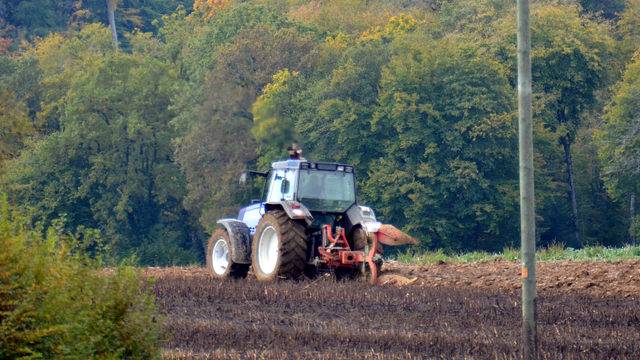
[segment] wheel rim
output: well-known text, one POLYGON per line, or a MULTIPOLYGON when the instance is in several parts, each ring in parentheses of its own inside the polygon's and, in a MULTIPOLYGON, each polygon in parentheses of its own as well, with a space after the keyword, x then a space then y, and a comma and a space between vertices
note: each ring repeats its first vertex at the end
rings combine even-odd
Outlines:
POLYGON ((271 274, 274 270, 276 266, 279 254, 279 244, 277 232, 274 227, 270 226, 264 229, 260 237, 258 247, 258 265, 262 273, 266 275, 271 274))
POLYGON ((212 267, 214 272, 219 275, 223 275, 226 271, 229 263, 229 249, 227 244, 225 240, 221 238, 215 243, 212 253, 211 257, 212 261, 212 267))

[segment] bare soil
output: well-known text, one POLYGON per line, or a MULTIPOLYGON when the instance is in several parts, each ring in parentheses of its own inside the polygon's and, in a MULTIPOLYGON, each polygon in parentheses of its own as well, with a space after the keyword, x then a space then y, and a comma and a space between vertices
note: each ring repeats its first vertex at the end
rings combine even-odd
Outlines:
MULTIPOLYGON (((640 260, 626 260, 624 261, 566 261, 538 262, 536 267, 537 273, 537 286, 538 294, 549 292, 579 291, 584 294, 603 296, 620 296, 638 299, 640 295, 640 260)), ((415 286, 424 287, 468 287, 520 294, 521 288, 521 262, 496 259, 497 260, 477 263, 442 263, 431 265, 407 265, 392 261, 386 262, 383 271, 388 274, 398 274, 409 277, 419 277, 415 286)))
MULTIPOLYGON (((520 358, 521 310, 520 295, 521 263, 499 260, 472 264, 446 263, 422 266, 387 262, 383 268, 383 273, 419 278, 407 286, 371 286, 359 281, 337 281, 333 278, 262 283, 251 278, 237 281, 217 281, 204 268, 147 268, 146 275, 157 278, 153 288, 160 313, 166 316, 165 327, 174 335, 165 345, 165 359, 516 359, 520 358)), ((640 260, 612 262, 538 262, 538 326, 540 359, 640 359, 640 260)))

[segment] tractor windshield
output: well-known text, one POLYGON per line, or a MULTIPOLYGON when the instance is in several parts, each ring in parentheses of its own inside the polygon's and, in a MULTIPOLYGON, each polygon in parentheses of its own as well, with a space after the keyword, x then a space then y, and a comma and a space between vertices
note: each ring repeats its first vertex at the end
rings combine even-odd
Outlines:
POLYGON ((303 204, 311 211, 341 213, 347 210, 356 201, 355 192, 354 174, 352 172, 336 171, 330 171, 310 169, 301 169, 299 177, 298 199, 303 204))

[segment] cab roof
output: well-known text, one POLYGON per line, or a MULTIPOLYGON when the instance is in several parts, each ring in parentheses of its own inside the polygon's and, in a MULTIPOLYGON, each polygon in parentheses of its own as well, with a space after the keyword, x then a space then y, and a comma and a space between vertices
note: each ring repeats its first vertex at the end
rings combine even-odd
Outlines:
POLYGON ((272 169, 313 169, 331 171, 339 171, 354 172, 354 165, 336 163, 334 162, 314 162, 306 160, 292 159, 288 160, 277 161, 272 163, 272 169))

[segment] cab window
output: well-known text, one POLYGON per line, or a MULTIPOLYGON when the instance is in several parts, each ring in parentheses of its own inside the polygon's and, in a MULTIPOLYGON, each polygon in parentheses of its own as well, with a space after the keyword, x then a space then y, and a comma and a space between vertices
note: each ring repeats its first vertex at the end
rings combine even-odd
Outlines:
POLYGON ((277 170, 272 173, 270 190, 267 198, 267 202, 277 202, 283 200, 294 200, 294 195, 295 173, 293 170, 277 170))

